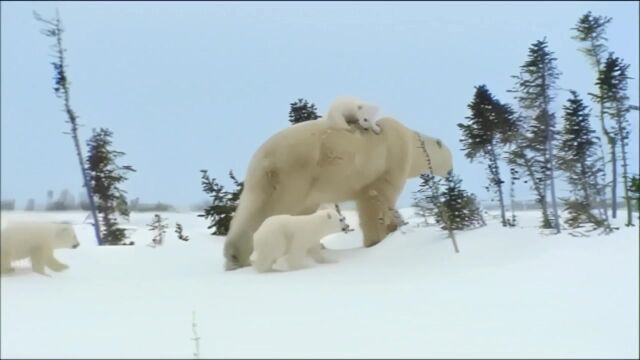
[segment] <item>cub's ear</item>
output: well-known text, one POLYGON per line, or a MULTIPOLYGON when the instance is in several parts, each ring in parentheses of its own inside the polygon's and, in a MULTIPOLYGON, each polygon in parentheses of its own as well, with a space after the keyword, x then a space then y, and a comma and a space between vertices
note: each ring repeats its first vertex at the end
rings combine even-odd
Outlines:
POLYGON ((327 217, 329 220, 332 219, 331 213, 327 213, 327 217))

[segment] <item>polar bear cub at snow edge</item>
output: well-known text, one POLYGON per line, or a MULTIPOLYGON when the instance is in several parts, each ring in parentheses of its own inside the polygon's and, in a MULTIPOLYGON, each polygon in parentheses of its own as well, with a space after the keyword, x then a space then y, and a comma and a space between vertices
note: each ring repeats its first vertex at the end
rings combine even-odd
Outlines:
POLYGON ((77 248, 79 243, 74 230, 73 225, 65 223, 53 223, 29 221, 8 223, 6 227, 2 228, 0 238, 0 267, 1 273, 9 273, 15 270, 10 266, 13 261, 30 258, 33 271, 42 275, 48 276, 45 272, 45 266, 54 271, 59 272, 68 269, 68 265, 59 262, 54 256, 54 250, 62 248, 77 248))
POLYGON ((342 231, 347 233, 350 229, 343 216, 334 209, 321 209, 310 215, 277 215, 267 218, 253 235, 253 251, 250 260, 254 268, 259 272, 271 271, 276 261, 281 257, 286 255, 286 261, 290 271, 304 267, 304 260, 308 254, 316 263, 324 263, 328 262, 324 256, 320 240, 325 236, 342 231))
POLYGON ((379 134, 381 130, 377 123, 378 107, 372 104, 366 103, 354 97, 348 96, 338 96, 331 105, 325 119, 337 127, 347 129, 352 124, 357 123, 366 130, 372 130, 374 133, 379 134))

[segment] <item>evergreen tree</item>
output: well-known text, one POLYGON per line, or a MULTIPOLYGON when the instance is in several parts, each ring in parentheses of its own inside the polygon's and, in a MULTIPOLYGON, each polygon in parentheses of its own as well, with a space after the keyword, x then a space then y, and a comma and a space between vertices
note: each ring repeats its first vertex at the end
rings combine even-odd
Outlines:
POLYGON ((463 131, 461 140, 466 157, 472 161, 480 157, 487 162, 487 171, 489 175, 489 184, 488 191, 492 188, 497 192, 501 211, 502 226, 507 226, 502 184, 504 183, 500 175, 499 160, 503 147, 512 142, 512 135, 517 131, 517 124, 514 111, 507 105, 500 103, 490 92, 485 85, 479 85, 476 89, 472 102, 468 105, 471 115, 467 117, 468 124, 459 123, 458 127, 463 131))
POLYGON ((208 229, 214 229, 211 235, 225 235, 227 234, 241 195, 244 183, 239 181, 230 170, 229 175, 235 186, 234 191, 226 191, 222 185, 216 182, 216 178, 210 178, 208 174, 207 170, 201 170, 201 182, 203 191, 211 197, 211 204, 205 208, 203 213, 197 216, 210 220, 210 224, 208 225, 208 229))
POLYGON ((480 226, 486 225, 481 213, 480 209, 477 205, 477 199, 474 195, 461 188, 461 179, 451 172, 444 180, 440 179, 436 179, 433 175, 426 173, 419 176, 421 180, 418 190, 414 192, 414 204, 418 209, 417 214, 425 217, 425 223, 428 223, 427 217, 433 217, 436 224, 439 224, 441 229, 448 231, 449 235, 452 240, 456 252, 459 252, 455 238, 454 230, 463 230, 480 226))
POLYGON ((88 174, 92 191, 96 198, 98 212, 101 218, 102 232, 102 245, 121 245, 126 237, 125 229, 119 227, 117 217, 119 215, 128 220, 129 214, 126 198, 126 191, 120 188, 120 184, 127 180, 128 173, 136 171, 131 165, 120 166, 115 162, 126 153, 112 149, 112 131, 101 127, 98 131, 94 129, 92 137, 87 142, 89 154, 86 161, 88 174))
POLYGON ((162 218, 159 214, 155 214, 152 219, 152 223, 146 225, 149 226, 149 230, 155 234, 152 239, 152 243, 148 246, 154 247, 163 245, 165 233, 169 225, 164 222, 168 219, 162 218))
POLYGON ((300 97, 298 100, 290 104, 289 120, 292 124, 296 124, 301 122, 318 119, 317 109, 315 105, 300 97))
POLYGON ((444 189, 441 194, 441 202, 439 211, 436 214, 436 221, 441 224, 443 230, 463 230, 480 226, 484 223, 477 202, 475 195, 469 193, 461 187, 462 180, 450 171, 444 182, 444 189))
POLYGON ((185 235, 183 232, 183 228, 181 224, 176 222, 175 229, 178 239, 185 241, 189 241, 189 236, 185 235))
MULTIPOLYGON (((612 20, 612 18, 603 16, 595 16, 589 11, 579 19, 574 29, 575 35, 571 37, 584 45, 578 50, 585 54, 587 58, 596 72, 596 80, 600 77, 606 57, 607 49, 606 27, 612 20)), ((615 136, 610 132, 605 123, 605 98, 595 80, 598 94, 590 94, 595 102, 599 105, 599 117, 602 135, 604 136, 609 146, 609 150, 612 178, 611 186, 612 208, 612 218, 617 218, 617 146, 615 136)), ((603 184, 606 184, 606 171, 602 173, 603 180, 603 184)), ((601 146, 601 155, 604 163, 604 152, 601 146)), ((604 164, 602 166, 604 171, 605 166, 604 164)), ((607 218, 609 214, 604 214, 607 218)))
POLYGON ((565 210, 569 215, 566 221, 567 225, 572 228, 579 228, 586 224, 593 224, 593 230, 600 228, 611 231, 605 213, 598 216, 594 214, 596 203, 604 191, 604 185, 600 183, 600 176, 603 169, 598 166, 599 160, 597 153, 599 142, 594 135, 595 131, 591 128, 590 117, 587 107, 579 96, 577 92, 571 90, 571 96, 564 107, 564 125, 558 149, 558 166, 566 175, 567 181, 571 188, 572 197, 565 200, 565 210))
POLYGON ((613 53, 609 53, 599 74, 597 81, 598 90, 604 114, 608 117, 613 120, 614 124, 609 130, 609 134, 614 137, 614 143, 620 145, 620 153, 622 164, 622 169, 623 189, 625 193, 624 197, 627 210, 627 219, 626 226, 632 226, 633 222, 631 202, 628 191, 629 187, 629 182, 627 150, 629 144, 630 126, 627 116, 630 111, 628 102, 629 98, 627 94, 627 82, 630 77, 627 74, 629 64, 625 64, 622 59, 613 55, 613 53))
POLYGON ((560 226, 555 188, 555 159, 553 149, 555 133, 555 114, 550 111, 551 104, 554 98, 552 91, 560 74, 557 70, 552 52, 548 50, 548 45, 546 39, 534 42, 529 49, 528 59, 521 67, 520 75, 512 76, 517 80, 514 92, 521 108, 525 113, 525 125, 520 127, 520 132, 515 151, 510 154, 512 164, 523 168, 530 176, 543 212, 543 228, 555 228, 556 233, 560 233, 560 226), (547 198, 547 186, 550 190, 553 219, 549 218, 547 198))
POLYGON ((414 201, 413 206, 417 208, 416 214, 424 219, 425 225, 429 225, 428 218, 433 218, 435 223, 436 214, 438 207, 441 202, 440 185, 439 179, 436 179, 434 175, 428 173, 420 174, 421 183, 418 185, 418 189, 413 194, 414 201))

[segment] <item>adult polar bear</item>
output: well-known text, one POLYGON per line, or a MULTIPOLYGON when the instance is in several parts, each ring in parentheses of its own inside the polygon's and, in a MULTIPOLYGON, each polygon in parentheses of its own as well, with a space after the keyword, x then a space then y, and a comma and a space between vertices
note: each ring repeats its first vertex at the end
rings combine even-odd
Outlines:
POLYGON ((407 179, 431 170, 435 176, 444 176, 452 167, 451 151, 437 139, 423 135, 411 130, 395 119, 388 117, 379 120, 378 124, 382 129, 380 135, 354 129, 341 129, 333 127, 327 121, 307 121, 287 128, 271 136, 253 155, 246 173, 244 187, 224 245, 225 269, 231 270, 250 265, 249 258, 253 250, 252 235, 267 217, 278 214, 303 215, 314 213, 321 204, 355 200, 365 247, 373 246, 399 227, 392 212, 407 179))

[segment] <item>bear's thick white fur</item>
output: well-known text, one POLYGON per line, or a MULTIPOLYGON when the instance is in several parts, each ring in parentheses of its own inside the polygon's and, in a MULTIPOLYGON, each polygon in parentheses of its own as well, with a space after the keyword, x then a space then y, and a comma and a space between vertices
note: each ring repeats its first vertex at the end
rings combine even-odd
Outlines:
POLYGON ((380 128, 377 124, 378 108, 374 105, 366 103, 357 98, 349 96, 341 96, 336 98, 332 104, 331 104, 328 112, 324 119, 329 122, 336 128, 348 129, 352 123, 358 123, 362 128, 373 131, 377 134, 380 133, 380 128))
POLYGON ((24 221, 18 222, 8 223, 6 227, 2 229, 0 239, 0 267, 2 273, 7 273, 15 271, 10 265, 14 261, 30 258, 31 262, 32 270, 37 273, 48 276, 45 272, 45 267, 57 272, 68 269, 68 265, 62 263, 54 257, 54 250, 62 248, 77 248, 79 244, 74 230, 72 224, 24 221))
POLYGON ((276 261, 285 255, 289 270, 304 268, 304 262, 307 255, 318 263, 324 263, 328 261, 324 256, 320 241, 325 236, 345 230, 345 220, 333 209, 324 209, 310 215, 277 215, 267 218, 253 235, 253 252, 250 259, 254 268, 259 272, 271 271, 276 261))
POLYGON ((378 135, 368 131, 334 128, 328 121, 308 121, 286 128, 270 137, 254 154, 246 172, 244 188, 224 245, 225 269, 230 270, 250 265, 249 259, 253 246, 253 235, 264 220, 273 215, 306 215, 314 213, 322 203, 339 203, 355 199, 365 248, 377 244, 398 227, 393 210, 407 179, 429 171, 438 176, 445 176, 452 168, 452 156, 450 150, 440 140, 420 134, 406 127, 396 120, 387 117, 377 121, 382 130, 378 135))

